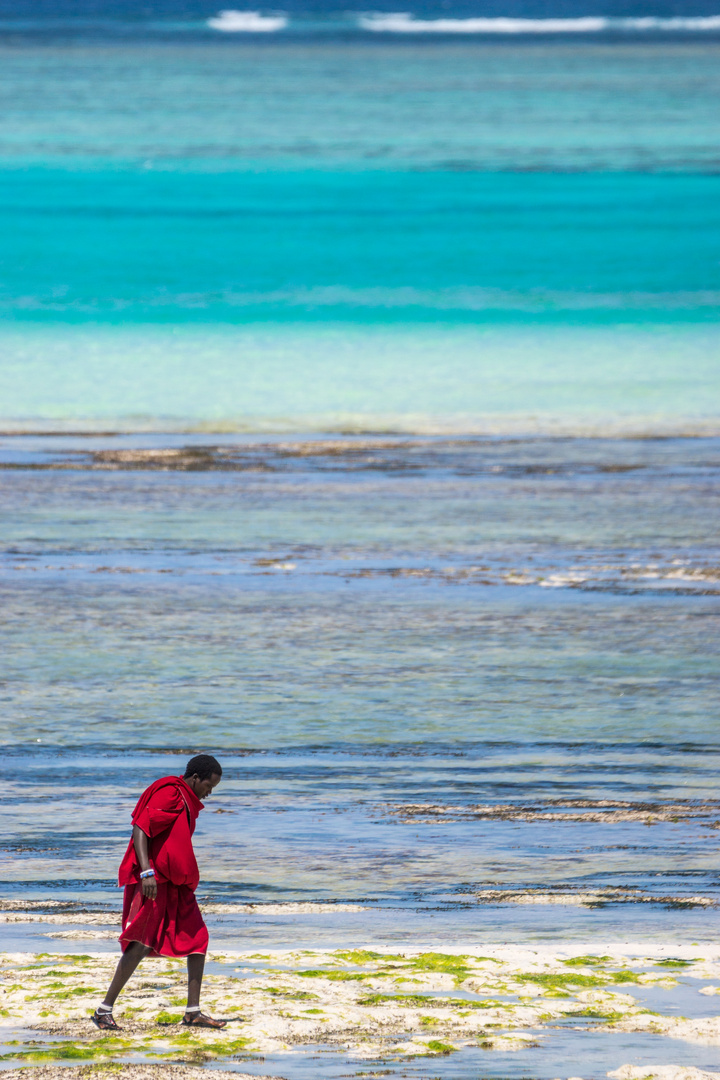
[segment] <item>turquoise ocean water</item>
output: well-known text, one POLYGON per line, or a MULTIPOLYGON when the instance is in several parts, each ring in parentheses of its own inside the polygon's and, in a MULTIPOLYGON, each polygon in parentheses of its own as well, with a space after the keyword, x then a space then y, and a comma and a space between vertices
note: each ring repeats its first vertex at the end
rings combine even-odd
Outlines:
POLYGON ((709 35, 679 40, 405 40, 256 36, 219 34, 192 39, 40 38, 27 34, 6 37, 2 61, 0 307, 0 422, 5 430, 68 428, 278 430, 526 431, 708 433, 717 429, 720 272, 717 158, 718 43, 709 35))
MULTIPOLYGON (((119 903, 113 880, 137 791, 199 749, 218 753, 227 772, 197 837, 206 897, 265 906, 213 919, 211 930, 223 947, 392 943, 437 947, 512 941, 711 941, 717 933, 717 702, 720 228, 718 158, 720 44, 715 31, 610 26, 593 33, 408 33, 401 21, 364 30, 357 15, 291 11, 277 30, 238 34, 207 26, 210 9, 174 21, 18 16, 0 19, 0 546, 2 739, 6 763, 1 898, 10 905, 50 898, 103 910, 119 903), (358 910, 295 914, 277 905, 300 900, 351 902, 358 910)), ((483 1065, 489 1076, 557 1076, 560 1065, 531 1057, 483 1065)), ((34 924, 15 925, 16 946, 77 949, 34 924)), ((694 1047, 684 1061, 710 1067, 706 1049, 694 1047)))

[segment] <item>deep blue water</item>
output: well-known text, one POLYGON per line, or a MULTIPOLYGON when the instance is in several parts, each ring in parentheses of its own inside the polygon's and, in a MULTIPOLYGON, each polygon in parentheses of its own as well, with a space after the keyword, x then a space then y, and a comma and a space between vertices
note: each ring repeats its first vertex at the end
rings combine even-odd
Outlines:
MULTIPOLYGON (((0 15, 10 27, 14 23, 40 30, 44 28, 53 33, 75 26, 91 26, 106 33, 121 27, 125 33, 149 28, 156 31, 193 30, 217 13, 220 6, 212 0, 54 0, 1 0, 0 15)), ((585 16, 603 16, 610 19, 649 18, 669 19, 717 15, 718 9, 715 0, 694 0, 690 5, 684 0, 419 0, 408 9, 418 17, 467 17, 542 19, 573 19, 585 16)), ((308 22, 317 30, 317 20, 329 15, 339 21, 346 12, 335 0, 287 0, 279 9, 308 22)), ((399 7, 390 0, 378 0, 370 10, 393 12, 399 7)), ((249 5, 237 5, 242 9, 249 5)))

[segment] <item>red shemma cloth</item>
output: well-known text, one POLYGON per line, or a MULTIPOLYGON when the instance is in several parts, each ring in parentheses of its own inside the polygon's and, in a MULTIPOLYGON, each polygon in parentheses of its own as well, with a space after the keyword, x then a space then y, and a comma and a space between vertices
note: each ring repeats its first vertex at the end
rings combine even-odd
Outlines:
POLYGON ((208 932, 197 903, 194 892, 187 886, 176 886, 171 883, 159 883, 155 901, 143 897, 139 883, 125 886, 123 909, 123 931, 119 939, 123 950, 134 940, 152 949, 151 955, 183 957, 193 953, 206 953, 208 946, 208 932))
POLYGON ((132 821, 147 835, 150 864, 155 870, 158 887, 155 901, 143 897, 140 882, 140 869, 131 839, 119 870, 119 886, 125 886, 123 913, 123 931, 119 939, 123 949, 134 940, 149 947, 154 955, 185 956, 191 953, 205 953, 208 945, 208 932, 200 913, 194 893, 199 877, 191 839, 199 812, 203 809, 203 804, 180 777, 164 777, 152 784, 141 796, 133 812, 132 821))

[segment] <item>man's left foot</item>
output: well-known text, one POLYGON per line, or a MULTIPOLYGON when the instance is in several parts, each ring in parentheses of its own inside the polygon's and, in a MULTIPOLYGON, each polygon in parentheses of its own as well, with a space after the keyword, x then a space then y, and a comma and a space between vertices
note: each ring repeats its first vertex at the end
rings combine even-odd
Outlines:
POLYGON ((193 1012, 191 1013, 185 1013, 182 1020, 182 1024, 186 1026, 218 1029, 226 1027, 227 1020, 218 1020, 206 1015, 201 1012, 193 1012))
POLYGON ((119 1031, 122 1030, 117 1024, 114 1019, 111 1010, 102 1010, 96 1009, 95 1013, 90 1017, 91 1021, 101 1030, 119 1031))

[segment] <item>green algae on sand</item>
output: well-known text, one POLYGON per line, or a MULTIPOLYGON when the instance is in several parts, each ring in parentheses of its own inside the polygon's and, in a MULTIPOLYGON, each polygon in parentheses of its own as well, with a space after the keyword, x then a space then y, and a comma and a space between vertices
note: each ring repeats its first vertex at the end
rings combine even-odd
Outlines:
MULTIPOLYGON (((109 978, 115 963, 111 955, 90 956, 75 968, 51 957, 44 966, 28 953, 4 958, 6 1024, 35 1031, 34 1042, 26 1040, 8 1049, 3 1065, 15 1060, 39 1067, 48 1062, 109 1062, 127 1057, 198 1064, 287 1051, 317 1043, 351 1058, 365 1060, 389 1056, 397 1060, 475 1046, 494 1051, 527 1046, 538 1028, 568 1019, 586 1029, 651 1030, 675 1037, 676 1020, 648 1013, 630 994, 617 992, 618 985, 641 982, 663 988, 675 983, 660 971, 652 974, 653 958, 643 958, 632 971, 628 957, 582 954, 569 963, 547 950, 499 950, 496 956, 431 952, 382 953, 371 950, 276 952, 247 979, 243 966, 232 969, 243 974, 208 972, 204 988, 207 1010, 242 1023, 219 1031, 186 1030, 180 1027, 185 971, 158 959, 146 961, 144 978, 128 985, 116 1013, 123 1032, 115 1036, 102 1035, 88 1021, 89 995, 109 978), (309 1007, 293 1009, 288 1004, 298 1002, 309 1007)), ((247 964, 253 954, 220 954, 220 962, 230 966, 247 964)), ((715 970, 711 962, 703 962, 704 977, 720 977, 720 952, 715 970)), ((685 1025, 679 1037, 694 1037, 694 1029, 685 1025)), ((706 1023, 701 1037, 709 1037, 706 1023)))

